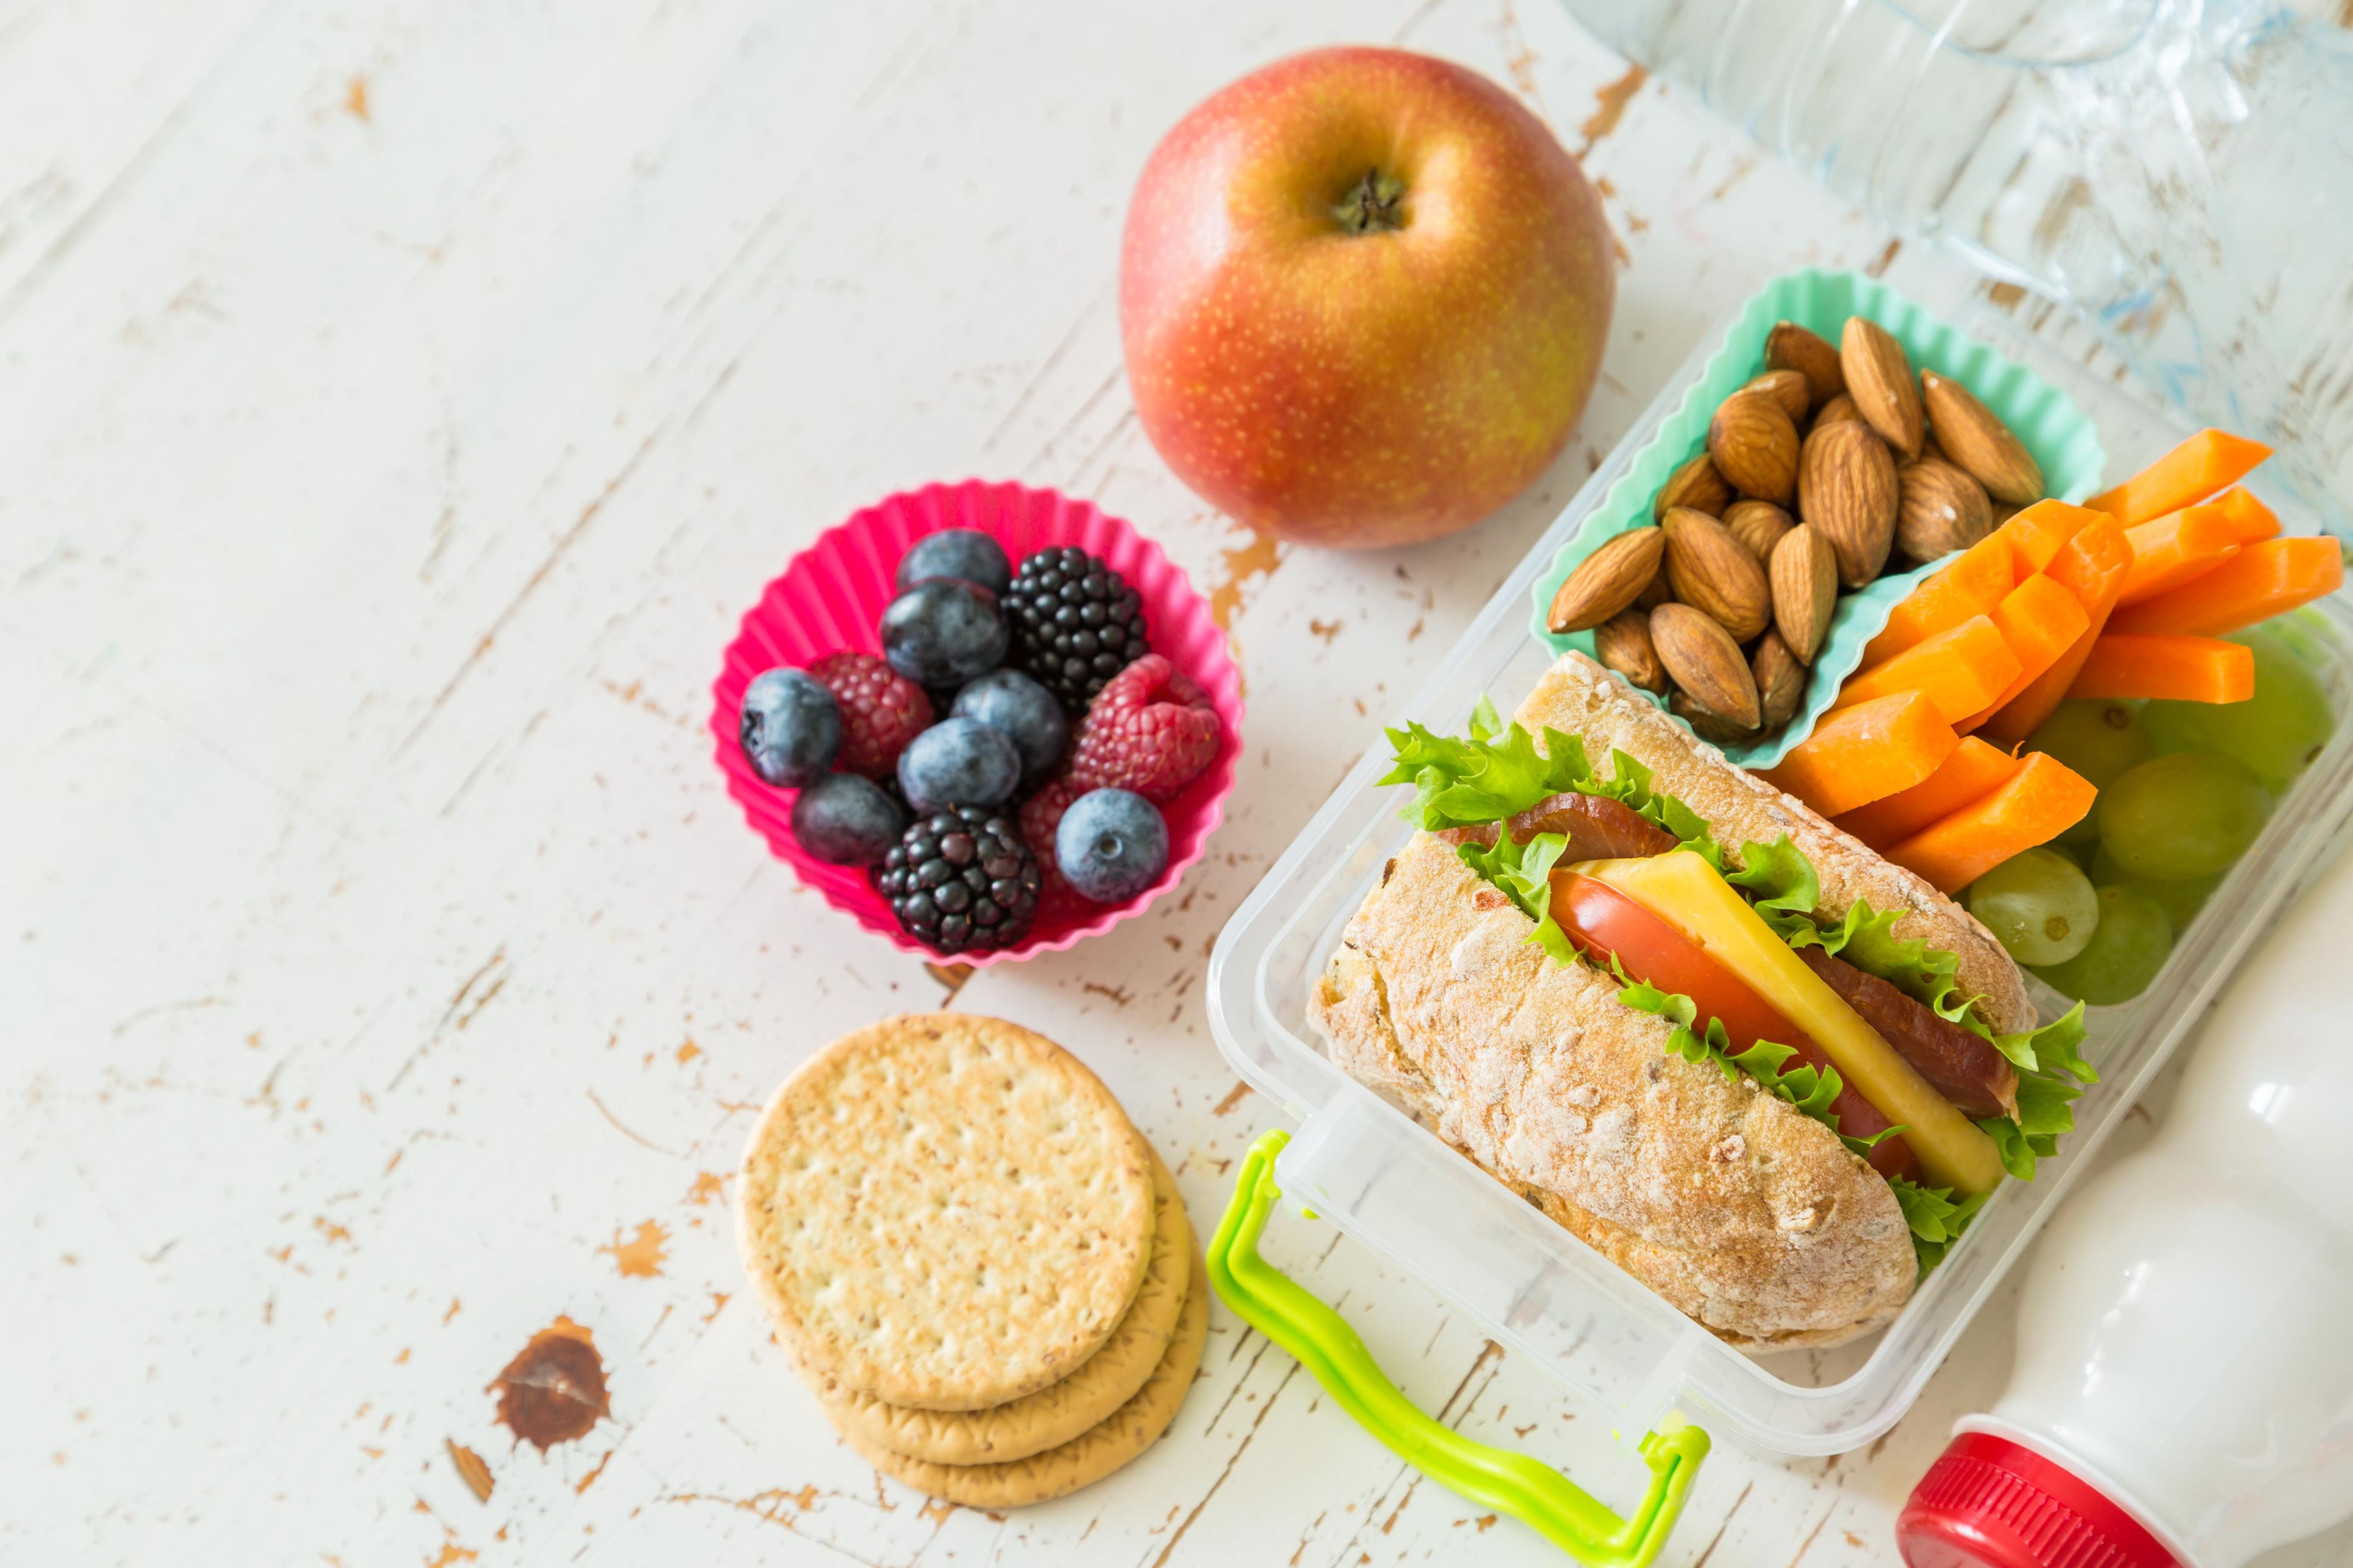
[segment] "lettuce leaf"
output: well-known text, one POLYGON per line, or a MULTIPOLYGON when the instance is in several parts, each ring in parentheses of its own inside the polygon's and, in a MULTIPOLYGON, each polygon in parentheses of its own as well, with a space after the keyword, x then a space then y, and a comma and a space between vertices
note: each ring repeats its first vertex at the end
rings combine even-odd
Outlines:
POLYGON ((1556 962, 1565 965, 1576 962, 1577 952, 1557 922, 1549 915, 1549 872, 1567 848, 1567 838, 1562 834, 1537 834, 1523 845, 1505 833, 1491 849, 1471 842, 1458 847, 1458 855, 1468 866, 1511 898, 1515 905, 1536 923, 1529 941, 1536 942, 1556 962))
POLYGON ((1770 844, 1745 843, 1740 847, 1741 868, 1725 873, 1727 882, 1751 892, 1753 907, 1770 927, 1794 948, 1820 939, 1811 916, 1820 898, 1820 879, 1810 862, 1785 833, 1770 844))
POLYGON ((1498 734, 1484 725, 1493 708, 1482 700, 1483 713, 1475 716, 1470 739, 1441 737, 1417 723, 1387 732, 1393 749, 1393 767, 1377 784, 1412 783, 1417 797, 1402 815, 1427 831, 1500 821, 1554 794, 1577 789, 1593 782, 1580 740, 1546 729, 1545 752, 1538 753, 1534 737, 1515 722, 1498 734))
POLYGON ((2080 1096, 2084 1085, 2097 1082, 2097 1072, 2081 1057, 2079 1048, 2087 1033, 2083 1018, 2084 1005, 2081 1002, 2058 1020, 2029 1032, 1996 1036, 1978 1027, 2018 1070, 2018 1116, 1981 1120, 1977 1124, 1994 1140, 2005 1170, 2025 1182, 2034 1179, 2037 1159, 2055 1155, 2057 1137, 2073 1130, 2072 1102, 2080 1096))
POLYGON ((1841 1133, 1839 1118, 1831 1108, 1844 1085, 1835 1067, 1816 1068, 1804 1062, 1794 1047, 1761 1039, 1736 1054, 1730 1049, 1728 1034, 1720 1018, 1709 1017, 1704 1033, 1695 1027, 1698 1008, 1691 997, 1631 979, 1613 959, 1611 968, 1622 984, 1617 998, 1626 1005, 1666 1019, 1674 1025, 1668 1041, 1669 1051, 1696 1065, 1715 1064, 1730 1082, 1736 1072, 1745 1073, 1775 1096, 1839 1135, 1843 1145, 1860 1157, 1867 1155, 1875 1144, 1903 1129, 1893 1127, 1865 1141, 1841 1133))
POLYGON ((1952 1200, 1951 1188, 1926 1188, 1905 1177, 1896 1176, 1888 1179, 1910 1230, 1920 1275, 1924 1276, 1943 1260, 1952 1243, 1957 1240, 1980 1209, 1988 1194, 1973 1194, 1957 1203, 1952 1200))
POLYGON ((1557 793, 1582 793, 1620 801, 1722 869, 1724 860, 1704 820, 1675 796, 1651 789, 1652 771, 1623 752, 1612 752, 1613 777, 1603 781, 1594 773, 1580 738, 1546 727, 1540 752, 1535 737, 1516 722, 1503 723, 1491 700, 1483 697, 1472 713, 1467 739, 1440 736, 1416 723, 1387 731, 1393 752, 1393 767, 1377 784, 1413 784, 1417 796, 1401 815, 1429 832, 1502 821, 1557 793))

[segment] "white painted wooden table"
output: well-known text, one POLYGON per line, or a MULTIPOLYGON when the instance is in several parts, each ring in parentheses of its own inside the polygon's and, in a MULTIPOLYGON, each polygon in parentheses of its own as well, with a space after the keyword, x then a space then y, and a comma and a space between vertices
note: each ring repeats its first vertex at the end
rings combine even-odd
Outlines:
MULTIPOLYGON (((1803 262, 1935 268, 1528 0, 1057 6, 659 0, 486 6, 470 0, 0 0, 0 1038, 5 1038, 0 1560, 11 1563, 968 1563, 1193 1564, 1560 1560, 1533 1534, 1416 1479, 1220 1309, 1199 1381, 1166 1441, 1105 1485, 1008 1517, 930 1505, 839 1448, 739 1288, 728 1178, 754 1105, 812 1047, 887 1011, 948 1005, 998 1013, 1051 1033, 1096 1067, 1176 1166, 1197 1220, 1214 1220, 1235 1154, 1272 1119, 1218 1058, 1199 1004, 1207 951, 1226 915, 1708 324, 1771 272, 1803 262), (1546 481, 1477 531, 1410 552, 1342 557, 1261 547, 1181 489, 1136 429, 1120 371, 1113 283, 1125 194, 1156 134, 1221 81, 1297 47, 1388 38, 1461 58, 1511 84, 1600 179, 1625 262, 1606 374, 1583 426, 1546 481), (1082 950, 981 974, 958 989, 828 913, 744 827, 707 756, 706 689, 737 614, 815 531, 896 487, 979 472, 1092 495, 1156 537, 1216 598, 1250 683, 1249 756, 1220 839, 1178 895, 1082 950), (611 1418, 546 1453, 509 1443, 485 1384, 559 1315, 589 1331, 610 1378, 611 1418), (452 1453, 487 1467, 479 1498, 452 1453)), ((1957 1413, 1984 1401, 2006 1371, 2007 1306, 1995 1307, 1902 1427, 1864 1454, 1797 1462, 1717 1449, 1666 1561, 1690 1568, 1890 1565, 1889 1520, 1957 1413)), ((1269 1250, 1345 1310, 1415 1395, 1470 1433, 1529 1447, 1622 1502, 1637 1479, 1588 1415, 1358 1250, 1292 1225, 1269 1250)), ((2343 1531, 2272 1567, 2353 1557, 2343 1531)))

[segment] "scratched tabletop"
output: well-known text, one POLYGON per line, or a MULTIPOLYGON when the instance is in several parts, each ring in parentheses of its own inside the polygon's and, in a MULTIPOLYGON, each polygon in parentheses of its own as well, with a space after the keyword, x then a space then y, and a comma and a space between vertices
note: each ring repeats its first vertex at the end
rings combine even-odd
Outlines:
MULTIPOLYGON (((1175 1169, 1198 1225, 1215 1222, 1239 1152, 1278 1118, 1218 1057, 1201 985, 1219 925, 1709 326, 1774 271, 1820 262, 1967 294, 1970 279, 1889 236, 1532 0, 1042 5, 620 0, 485 6, 470 0, 0 0, 0 1023, 7 1288, 0 1296, 0 1561, 11 1564, 970 1563, 1191 1565, 1561 1561, 1537 1536, 1418 1478, 1335 1410, 1288 1357, 1218 1308, 1200 1374, 1166 1438, 1115 1478, 1052 1505, 1000 1514, 929 1503, 840 1447, 744 1291, 728 1219, 739 1146, 771 1088, 828 1038, 893 1011, 950 1007, 1005 1016, 1061 1040, 1102 1074, 1175 1169), (1120 366, 1113 282, 1125 195, 1155 138, 1209 89, 1278 54, 1341 38, 1398 42, 1458 58, 1504 82, 1579 153, 1604 195, 1622 269, 1605 373, 1579 431, 1534 489, 1470 533, 1403 552, 1327 554, 1255 541, 1177 485, 1137 427, 1120 366), (708 689, 738 615, 817 531, 895 488, 979 473, 1087 495, 1158 540, 1209 597, 1247 678, 1246 752, 1224 828, 1175 895, 1077 950, 976 973, 915 962, 829 911, 747 830, 710 759, 708 689)), ((1984 1405, 2006 1376, 2011 1297, 1999 1296, 1905 1424, 1862 1453, 1798 1461, 1718 1446, 1664 1560, 1682 1568, 1886 1568, 1892 1515, 1959 1413, 1984 1405)), ((1622 1506, 1641 1479, 1599 1422, 1407 1279, 1322 1227, 1281 1223, 1268 1253, 1345 1312, 1416 1399, 1465 1433, 1536 1452, 1622 1506)), ((2264 1566, 2310 1568, 2353 1554, 2344 1531, 2264 1566)))

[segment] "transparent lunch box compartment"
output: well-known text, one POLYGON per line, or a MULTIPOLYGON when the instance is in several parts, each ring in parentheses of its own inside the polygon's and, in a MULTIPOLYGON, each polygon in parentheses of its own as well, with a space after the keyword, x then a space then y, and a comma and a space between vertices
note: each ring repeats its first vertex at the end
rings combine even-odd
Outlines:
MULTIPOLYGON (((2049 1212, 2272 921, 2346 837, 2353 776, 2353 609, 2340 594, 2300 613, 2339 720, 2336 736, 2280 803, 2264 833, 2181 936, 2158 979, 2133 1004, 2090 1009, 2088 1055, 2102 1075, 2075 1105, 2076 1128, 2031 1184, 2008 1181, 1887 1330, 1827 1354, 1750 1357, 1717 1340, 1330 1062, 1305 1020, 1309 991, 1381 866, 1411 835, 1398 813, 1409 791, 1374 786, 1388 762, 1377 731, 1368 726, 1370 748, 1224 928, 1210 961, 1208 1005, 1219 1047, 1241 1077, 1302 1124, 1276 1165, 1283 1194, 1402 1268, 1607 1415, 1628 1447, 1674 1412, 1715 1432, 1792 1456, 1841 1453, 1872 1442, 1897 1423, 2049 1212)), ((1729 321, 1708 336, 1491 599, 1414 700, 1383 721, 1457 731, 1482 693, 1508 712, 1550 663, 1549 651, 1528 633, 1531 584, 1627 468, 1724 342, 1729 321)), ((1928 300, 1947 320, 2035 368, 2098 424, 2114 479, 2154 458, 2187 432, 2116 384, 1986 305, 1928 300)), ((2070 1004, 2030 976, 2030 988, 2048 1018, 2070 1004)), ((2290 531, 2311 531, 2309 517, 2282 506, 2290 531)))

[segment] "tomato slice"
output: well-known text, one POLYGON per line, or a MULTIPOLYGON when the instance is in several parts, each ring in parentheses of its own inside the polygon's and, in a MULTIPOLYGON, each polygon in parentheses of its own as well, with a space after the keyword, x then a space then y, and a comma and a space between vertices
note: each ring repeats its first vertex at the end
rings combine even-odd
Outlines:
MULTIPOLYGON (((1693 998, 1703 1030, 1711 1017, 1722 1021, 1734 1056, 1762 1039, 1789 1046, 1819 1071, 1831 1064, 1820 1047, 1721 962, 1641 903, 1599 879, 1561 868, 1551 872, 1551 914, 1573 943, 1602 963, 1613 956, 1627 973, 1663 990, 1693 998)), ((1893 1125, 1890 1121, 1849 1084, 1842 1086, 1831 1107, 1843 1134, 1868 1139, 1893 1125)), ((1900 1133, 1877 1143, 1867 1159, 1882 1175, 1918 1178, 1918 1159, 1900 1133)))

